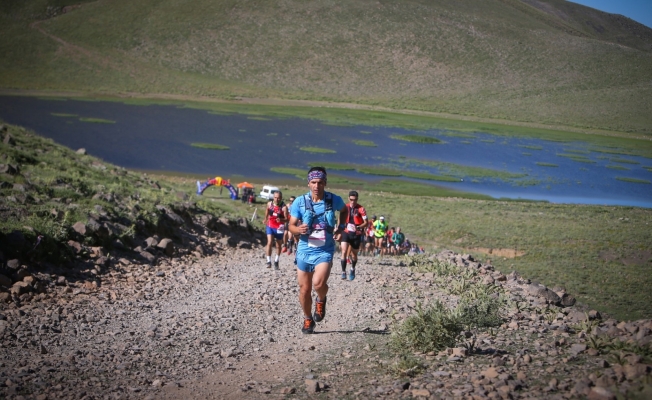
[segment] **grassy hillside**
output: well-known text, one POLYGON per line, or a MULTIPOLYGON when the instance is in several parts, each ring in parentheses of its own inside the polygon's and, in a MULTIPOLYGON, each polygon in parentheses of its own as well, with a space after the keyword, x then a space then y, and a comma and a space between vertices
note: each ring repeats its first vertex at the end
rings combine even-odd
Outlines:
POLYGON ((631 20, 560 0, 452 0, 391 2, 370 0, 309 2, 293 1, 210 1, 144 0, 136 3, 125 0, 98 0, 61 12, 67 0, 40 0, 27 4, 14 0, 0 4, 0 50, 5 55, 0 62, 0 88, 75 90, 109 93, 129 92, 181 94, 224 98, 257 97, 343 101, 393 107, 560 125, 652 133, 652 30, 631 20))

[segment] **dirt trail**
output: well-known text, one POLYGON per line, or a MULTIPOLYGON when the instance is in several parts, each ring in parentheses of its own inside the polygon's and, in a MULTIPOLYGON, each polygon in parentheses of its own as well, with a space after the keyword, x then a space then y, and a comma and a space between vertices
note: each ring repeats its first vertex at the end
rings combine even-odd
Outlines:
POLYGON ((115 62, 111 60, 111 58, 100 54, 96 51, 92 51, 81 46, 69 42, 59 37, 52 34, 44 29, 41 25, 44 21, 35 21, 30 24, 30 27, 36 30, 45 36, 53 40, 61 46, 60 51, 69 54, 74 58, 79 58, 80 55, 85 57, 90 61, 104 67, 110 67, 115 69, 119 69, 115 62))
POLYGON ((303 335, 300 330, 302 318, 297 296, 296 273, 289 257, 282 257, 280 272, 264 268, 263 259, 245 264, 226 265, 227 270, 208 280, 202 285, 205 289, 195 290, 189 299, 167 306, 173 309, 184 309, 188 312, 212 313, 216 306, 225 299, 233 299, 227 310, 217 309, 224 318, 234 318, 234 330, 225 332, 227 336, 233 336, 233 342, 222 334, 215 337, 208 335, 206 339, 217 343, 226 341, 241 349, 234 351, 235 355, 222 358, 209 357, 212 371, 200 380, 188 382, 184 387, 168 386, 162 395, 167 399, 207 398, 226 399, 260 395, 268 391, 278 393, 283 390, 303 386, 303 378, 314 374, 315 361, 325 361, 365 342, 365 336, 388 335, 387 324, 380 321, 382 316, 374 312, 375 298, 379 294, 378 280, 374 278, 374 268, 368 269, 369 264, 362 262, 358 268, 359 274, 354 281, 341 281, 339 269, 331 271, 326 319, 318 324, 314 335, 303 335), (187 304, 192 304, 191 310, 187 304))
POLYGON ((296 271, 290 257, 283 255, 279 272, 265 268, 261 246, 250 250, 221 247, 218 255, 205 257, 160 258, 155 266, 135 264, 119 257, 94 283, 36 274, 47 290, 24 303, 0 303, 0 397, 11 399, 176 399, 305 398, 452 398, 497 399, 589 397, 611 399, 615 393, 629 394, 652 389, 644 383, 652 374, 649 358, 642 350, 652 342, 652 321, 601 321, 598 312, 590 312, 591 321, 579 308, 552 306, 572 303, 572 299, 513 274, 505 275, 492 266, 452 252, 437 253, 438 260, 473 272, 473 284, 495 287, 511 300, 501 327, 464 333, 455 348, 426 354, 413 352, 417 365, 407 366, 387 347, 391 332, 421 306, 427 307, 437 300, 452 309, 469 278, 415 272, 405 266, 406 258, 361 258, 354 281, 339 280, 339 267, 332 270, 326 317, 312 336, 300 333, 302 317, 297 297, 296 271), (599 336, 599 343, 638 343, 612 367, 608 344, 592 345, 587 335, 599 336))

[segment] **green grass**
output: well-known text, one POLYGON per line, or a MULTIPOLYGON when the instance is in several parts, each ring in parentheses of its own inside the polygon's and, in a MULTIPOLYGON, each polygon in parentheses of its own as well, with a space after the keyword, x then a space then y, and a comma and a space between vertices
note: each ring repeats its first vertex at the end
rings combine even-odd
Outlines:
POLYGON ((542 162, 536 162, 536 165, 546 167, 558 167, 558 165, 557 164, 542 162))
POLYGON ((635 178, 623 177, 616 177, 617 180, 633 183, 642 184, 649 184, 652 183, 648 180, 639 179, 635 178))
POLYGON ((543 147, 538 145, 518 145, 518 147, 526 148, 530 150, 543 150, 543 147))
POLYGON ((291 175, 296 177, 299 179, 304 179, 306 175, 307 170, 300 169, 296 168, 278 167, 273 167, 269 169, 273 172, 277 172, 278 173, 291 175))
POLYGON ((652 155, 638 152, 636 151, 619 148, 593 148, 589 150, 592 152, 607 154, 620 155, 641 156, 649 158, 652 158, 652 155))
POLYGON ((353 143, 359 146, 372 147, 377 147, 378 145, 372 141, 366 140, 353 140, 353 143))
POLYGON ((652 166, 644 166, 643 168, 648 171, 651 172, 652 172, 652 166))
POLYGON ((372 134, 372 132, 370 131, 363 130, 359 132, 362 134, 372 134))
POLYGON ((395 161, 397 164, 407 166, 425 166, 437 168, 441 173, 458 178, 470 177, 475 178, 483 178, 496 179, 513 182, 518 179, 525 178, 528 174, 519 173, 515 173, 487 168, 473 167, 452 163, 418 159, 406 157, 395 161))
POLYGON ((560 157, 564 157, 572 159, 573 161, 587 163, 594 163, 596 162, 584 156, 576 154, 572 154, 558 153, 559 154, 555 154, 560 157))
POLYGON ((231 149, 227 146, 222 145, 218 144, 206 143, 191 143, 191 146, 194 147, 213 150, 228 150, 231 149))
POLYGON ((431 137, 419 135, 390 135, 390 138, 398 140, 406 141, 415 143, 426 144, 434 144, 441 143, 441 140, 431 137))
POLYGON ((640 162, 633 160, 626 159, 620 158, 611 158, 610 161, 612 162, 630 164, 640 164, 640 162))
POLYGON ((631 169, 620 165, 606 165, 606 168, 617 170, 629 170, 631 169))
POLYGON ((331 154, 337 153, 335 152, 337 151, 330 149, 316 147, 300 147, 299 149, 302 151, 312 153, 331 154))
POLYGON ((570 149, 565 149, 563 150, 567 153, 581 154, 586 155, 590 154, 590 151, 586 150, 570 149))
POLYGON ((62 113, 58 113, 53 112, 49 113, 53 116, 62 117, 78 117, 78 115, 76 114, 62 113))
POLYGON ((86 117, 82 117, 78 119, 80 120, 78 121, 91 123, 108 124, 113 124, 117 122, 113 120, 112 120, 97 118, 86 117))

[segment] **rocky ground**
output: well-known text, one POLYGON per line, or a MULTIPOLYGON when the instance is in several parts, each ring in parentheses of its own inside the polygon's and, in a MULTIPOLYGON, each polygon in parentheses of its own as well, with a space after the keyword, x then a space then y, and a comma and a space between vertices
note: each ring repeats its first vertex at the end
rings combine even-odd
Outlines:
MULTIPOLYGON (((605 339, 616 337, 649 348, 651 321, 601 320, 597 311, 590 311, 591 321, 576 307, 552 307, 549 303, 573 302, 568 297, 531 283, 515 274, 505 275, 467 257, 445 251, 437 258, 483 271, 485 283, 503 286, 521 305, 522 310, 510 309, 502 327, 477 334, 475 346, 452 348, 437 354, 415 354, 425 368, 415 376, 402 369, 386 346, 393 326, 410 315, 418 303, 427 304, 437 299, 451 304, 456 299, 433 284, 433 273, 412 273, 401 258, 362 258, 355 281, 341 281, 337 270, 332 271, 326 319, 318 325, 314 336, 300 333, 301 318, 294 269, 290 256, 283 256, 279 272, 265 268, 261 248, 239 249, 228 246, 210 256, 187 255, 176 258, 160 258, 155 265, 135 264, 125 259, 110 259, 111 267, 93 281, 73 280, 63 275, 49 277, 26 274, 21 282, 46 285, 39 293, 3 302, 0 318, 0 395, 9 399, 236 398, 323 397, 327 398, 416 397, 445 398, 574 398, 608 399, 624 393, 634 397, 649 382, 651 368, 645 354, 628 353, 607 357, 607 348, 590 344, 591 332, 605 339)), ((220 249, 218 240, 209 243, 220 249)))

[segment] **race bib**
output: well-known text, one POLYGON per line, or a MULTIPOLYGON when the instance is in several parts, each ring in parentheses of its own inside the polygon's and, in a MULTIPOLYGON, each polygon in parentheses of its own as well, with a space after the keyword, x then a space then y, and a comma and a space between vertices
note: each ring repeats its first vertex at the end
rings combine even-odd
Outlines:
POLYGON ((354 224, 348 223, 346 228, 348 232, 355 232, 356 230, 356 225, 354 224))
POLYGON ((285 229, 285 227, 283 224, 281 225, 277 228, 277 233, 280 234, 284 233, 285 229))
POLYGON ((325 230, 315 230, 309 235, 308 240, 308 246, 311 247, 324 247, 326 243, 326 234, 325 230))

